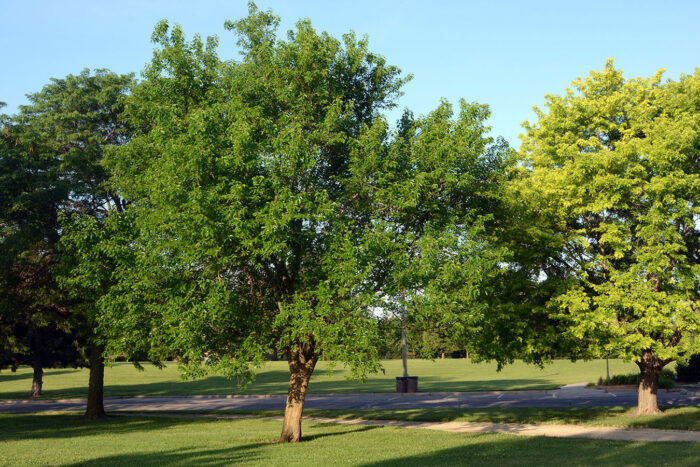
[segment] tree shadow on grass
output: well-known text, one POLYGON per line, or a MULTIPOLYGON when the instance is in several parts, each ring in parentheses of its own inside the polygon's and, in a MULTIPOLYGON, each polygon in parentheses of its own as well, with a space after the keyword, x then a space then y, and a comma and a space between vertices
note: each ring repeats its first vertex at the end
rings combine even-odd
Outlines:
MULTIPOLYGON (((344 435, 351 433, 359 433, 374 430, 381 427, 373 426, 365 426, 357 428, 351 429, 350 428, 339 431, 321 433, 310 435, 302 435, 302 442, 309 442, 333 436, 344 435)), ((314 425, 317 426, 332 425, 337 428, 337 424, 317 423, 314 425)))
POLYGON ((211 423, 219 421, 214 419, 188 419, 164 418, 108 417, 104 419, 85 421, 81 415, 0 414, 0 439, 11 441, 34 439, 56 439, 98 435, 103 434, 116 435, 140 432, 146 433, 151 431, 189 423, 211 423))
POLYGON ((65 465, 72 466, 137 465, 141 467, 153 465, 195 465, 199 466, 232 465, 248 462, 264 463, 261 455, 255 453, 267 443, 253 443, 246 445, 220 449, 185 448, 159 452, 140 452, 107 456, 65 465))
POLYGON ((562 424, 587 422, 596 420, 603 416, 615 416, 627 413, 631 409, 626 407, 545 408, 535 407, 513 407, 509 408, 497 407, 490 408, 424 408, 395 410, 391 409, 349 410, 315 410, 311 409, 306 412, 310 416, 324 416, 344 418, 366 418, 378 420, 403 420, 421 422, 449 422, 458 420, 468 422, 521 423, 540 423, 549 421, 562 424))
MULTIPOLYGON (((29 371, 23 371, 13 372, 10 370, 2 370, 0 373, 0 385, 4 382, 22 380, 29 380, 33 379, 33 372, 29 371)), ((53 375, 70 373, 76 370, 72 368, 67 368, 65 369, 45 369, 44 377, 53 375)), ((29 385, 27 391, 29 393, 29 385)))
POLYGON ((512 466, 529 465, 547 466, 576 465, 667 465, 671 461, 673 465, 684 466, 700 466, 700 454, 695 443, 652 443, 611 441, 576 439, 561 439, 538 437, 528 437, 477 435, 469 443, 459 447, 438 450, 424 454, 412 455, 403 455, 388 459, 361 464, 365 467, 372 467, 441 465, 450 466, 487 465, 512 466))
MULTIPOLYGON (((219 376, 213 376, 193 381, 169 381, 134 384, 105 384, 105 397, 124 396, 167 396, 256 394, 283 395, 287 393, 289 373, 285 371, 268 371, 244 390, 240 390, 235 382, 219 376)), ((466 392, 473 391, 522 389, 533 390, 552 389, 553 385, 545 381, 534 379, 510 379, 467 382, 445 382, 435 378, 419 378, 419 392, 443 391, 448 392, 466 392)), ((308 395, 321 394, 390 393, 395 392, 395 381, 370 380, 363 384, 352 381, 323 380, 311 378, 308 395)), ((44 396, 49 399, 62 398, 84 398, 87 394, 87 385, 53 390, 48 383, 44 385, 44 396)), ((29 393, 29 384, 26 391, 0 392, 0 399, 26 399, 29 393)), ((0 374, 0 383, 4 376, 0 374)))

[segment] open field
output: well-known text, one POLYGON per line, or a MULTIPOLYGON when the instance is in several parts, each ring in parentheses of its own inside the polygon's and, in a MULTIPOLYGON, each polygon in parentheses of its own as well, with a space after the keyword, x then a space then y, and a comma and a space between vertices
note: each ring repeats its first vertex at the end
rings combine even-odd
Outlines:
POLYGON ((352 465, 375 466, 408 465, 663 465, 693 466, 700 464, 700 452, 694 443, 638 443, 576 439, 529 438, 497 434, 465 434, 391 428, 311 423, 304 423, 305 441, 294 445, 274 444, 280 429, 280 422, 269 420, 233 420, 115 417, 95 422, 83 422, 78 415, 33 415, 0 415, 0 465, 142 465, 215 465, 226 464, 249 465, 352 465))
MULTIPOLYGON (((605 375, 605 360, 571 362, 564 360, 558 360, 542 368, 517 362, 498 372, 494 363, 473 364, 470 359, 420 360, 409 360, 409 373, 419 377, 419 392, 454 391, 552 389, 571 383, 592 382, 605 375)), ((243 390, 239 390, 235 382, 221 377, 214 376, 194 381, 184 381, 180 379, 176 363, 169 364, 162 370, 146 365, 143 372, 126 363, 118 363, 105 369, 105 396, 137 395, 283 394, 287 392, 288 371, 286 362, 267 362, 259 372, 256 381, 243 390)), ((319 362, 309 387, 309 393, 363 393, 395 391, 395 377, 402 375, 401 360, 387 360, 382 362, 385 372, 370 376, 364 383, 348 380, 349 372, 340 367, 328 374, 329 362, 319 362)), ((48 369, 44 375, 44 393, 46 398, 85 397, 87 392, 88 369, 48 369)), ((0 371, 0 399, 22 398, 28 395, 31 384, 32 373, 30 368, 24 367, 13 373, 8 370, 0 371)), ((610 360, 610 374, 638 372, 635 364, 618 360, 610 360)))

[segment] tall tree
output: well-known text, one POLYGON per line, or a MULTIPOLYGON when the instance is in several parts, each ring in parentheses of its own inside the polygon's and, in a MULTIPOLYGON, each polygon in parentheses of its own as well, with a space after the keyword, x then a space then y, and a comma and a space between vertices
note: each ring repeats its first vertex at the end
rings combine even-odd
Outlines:
MULTIPOLYGON (((78 75, 70 75, 63 79, 54 79, 39 92, 28 96, 30 104, 22 107, 15 119, 38 146, 34 150, 39 152, 52 163, 51 171, 56 175, 56 182, 65 190, 51 200, 63 213, 88 216, 101 223, 109 214, 110 210, 123 211, 123 200, 114 194, 107 184, 108 176, 101 164, 105 146, 122 144, 129 139, 129 130, 118 117, 122 111, 121 99, 131 86, 133 79, 131 75, 118 75, 105 70, 98 70, 92 74, 86 70, 78 75)), ((70 300, 72 326, 79 331, 87 342, 90 373, 87 408, 84 418, 91 419, 105 416, 102 399, 103 389, 103 345, 99 336, 94 333, 96 325, 94 303, 71 288, 64 291, 70 300)), ((55 265, 50 273, 52 282, 65 266, 65 260, 54 256, 55 265)), ((51 245, 57 245, 58 229, 51 245)))
POLYGON ((673 361, 685 361, 700 345, 694 337, 700 325, 698 302, 700 258, 698 251, 700 211, 700 72, 682 76, 678 82, 662 82, 662 72, 650 78, 625 80, 610 60, 604 70, 574 81, 564 96, 547 95, 546 111, 537 110, 538 124, 528 125, 522 148, 523 175, 512 186, 533 215, 533 224, 540 228, 540 238, 547 238, 544 251, 552 268, 542 274, 556 278, 557 284, 546 306, 550 316, 562 325, 560 337, 579 344, 578 355, 617 355, 636 362, 641 373, 637 414, 658 413, 656 394, 661 368, 673 361))
MULTIPOLYGON (((382 203, 394 203, 395 214, 408 218, 461 209, 462 204, 443 208, 440 204, 464 179, 471 164, 459 158, 466 151, 471 157, 483 148, 480 130, 484 111, 464 103, 456 124, 447 103, 419 126, 407 121, 404 132, 394 138, 378 112, 391 106, 406 79, 381 57, 368 51, 367 41, 347 33, 341 41, 315 31, 308 21, 299 21, 286 42, 275 37, 278 18, 251 5, 249 17, 226 25, 238 35, 242 61, 221 63, 216 54, 216 39, 186 41, 181 28, 159 24, 152 39, 160 46, 128 102, 126 112, 137 133, 129 143, 108 154, 107 162, 135 218, 134 266, 124 269, 125 280, 115 288, 101 321, 110 349, 119 352, 147 341, 152 348, 178 352, 187 375, 194 376, 213 371, 248 377, 274 348, 286 355, 290 378, 281 442, 300 441, 304 396, 319 357, 348 364, 357 378, 378 368, 374 307, 384 305, 382 290, 397 280, 388 277, 392 261, 381 260, 392 242, 392 213, 382 203), (429 202, 432 208, 402 215, 423 202, 429 202), (414 141, 414 150, 399 155, 406 139, 414 141), (456 172, 444 189, 439 186, 452 169, 456 172), (410 170, 413 163, 421 165, 422 178, 410 170), (390 183, 401 185, 398 193, 384 188, 390 183), (448 143, 443 149, 435 139, 448 143)), ((440 229, 457 217, 450 213, 430 228, 440 229)), ((429 225, 428 219, 414 225, 429 225)))
POLYGON ((29 126, 21 124, 8 117, 3 117, 0 123, 0 201, 0 325, 0 368, 10 367, 14 370, 19 365, 28 364, 34 369, 31 397, 40 397, 42 389, 44 368, 59 366, 77 366, 82 362, 77 337, 72 332, 67 308, 69 300, 60 290, 50 271, 56 263, 56 246, 59 236, 58 214, 61 200, 67 193, 67 184, 61 179, 55 158, 29 126))

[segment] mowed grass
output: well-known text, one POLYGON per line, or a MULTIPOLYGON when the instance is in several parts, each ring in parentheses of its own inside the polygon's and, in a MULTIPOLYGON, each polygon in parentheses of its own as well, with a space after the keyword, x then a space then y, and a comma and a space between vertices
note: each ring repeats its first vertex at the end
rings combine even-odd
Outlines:
MULTIPOLYGON (((304 410, 304 416, 329 417, 343 419, 391 420, 430 422, 482 422, 532 424, 573 424, 595 426, 607 426, 627 428, 647 428, 700 431, 700 407, 688 407, 666 408, 662 414, 637 417, 628 416, 636 408, 624 407, 596 407, 542 408, 528 407, 526 408, 483 408, 455 409, 445 408, 394 410, 304 410)), ((282 415, 282 411, 274 413, 270 410, 269 415, 282 415)))
MULTIPOLYGON (((390 420, 425 422, 482 422, 524 424, 570 424, 594 426, 604 426, 626 428, 653 428, 658 429, 700 431, 700 407, 672 407, 662 408, 663 413, 659 415, 637 416, 630 416, 635 407, 569 407, 563 408, 513 407, 465 408, 395 409, 304 409, 304 417, 324 417, 341 419, 390 420)), ((231 414, 269 417, 285 415, 283 410, 230 410, 202 411, 192 410, 188 411, 168 412, 172 414, 208 414, 212 415, 231 414)), ((132 414, 143 414, 143 412, 128 412, 132 414)))
POLYGON ((275 443, 282 423, 274 420, 230 420, 163 418, 115 417, 95 422, 84 422, 78 415, 0 415, 0 465, 140 465, 214 465, 317 466, 340 465, 374 466, 449 465, 664 465, 693 466, 700 465, 700 451, 695 443, 658 443, 624 442, 578 439, 531 438, 500 434, 468 434, 385 427, 365 427, 304 422, 304 441, 293 445, 275 443))
MULTIPOLYGON (((537 390, 552 389, 568 384, 595 381, 605 373, 605 360, 571 362, 559 359, 541 368, 518 361, 498 372, 495 363, 474 364, 468 359, 421 360, 413 358, 408 365, 410 375, 419 377, 419 392, 499 390, 537 390)), ((105 369, 105 396, 143 395, 283 394, 287 392, 289 374, 286 362, 267 362, 258 372, 256 380, 243 390, 239 389, 236 382, 222 377, 213 376, 194 381, 182 381, 176 363, 170 363, 162 370, 146 364, 142 372, 127 363, 118 363, 105 369)), ((317 366, 309 386, 309 393, 366 393, 395 391, 395 377, 402 375, 401 360, 386 360, 381 362, 385 372, 369 376, 364 382, 348 380, 349 371, 338 365, 329 375, 330 363, 322 361, 317 366)), ((44 375, 44 393, 46 398, 85 397, 89 373, 87 369, 48 369, 44 375)), ((14 373, 7 370, 0 372, 0 399, 26 398, 31 386, 32 370, 23 366, 14 373)), ((618 360, 610 360, 610 373, 614 374, 638 371, 635 364, 618 360)))

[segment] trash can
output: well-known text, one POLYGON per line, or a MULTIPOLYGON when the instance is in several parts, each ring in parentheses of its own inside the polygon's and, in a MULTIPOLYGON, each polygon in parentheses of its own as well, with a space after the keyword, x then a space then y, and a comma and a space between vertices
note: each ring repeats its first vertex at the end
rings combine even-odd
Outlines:
POLYGON ((405 377, 396 377, 396 392, 399 393, 405 393, 407 390, 407 378, 405 377))
POLYGON ((410 376, 405 379, 407 379, 406 386, 406 392, 409 393, 416 393, 418 388, 418 377, 416 376, 410 376))
POLYGON ((407 377, 396 377, 396 393, 413 393, 417 392, 418 384, 418 376, 409 376, 407 377))

